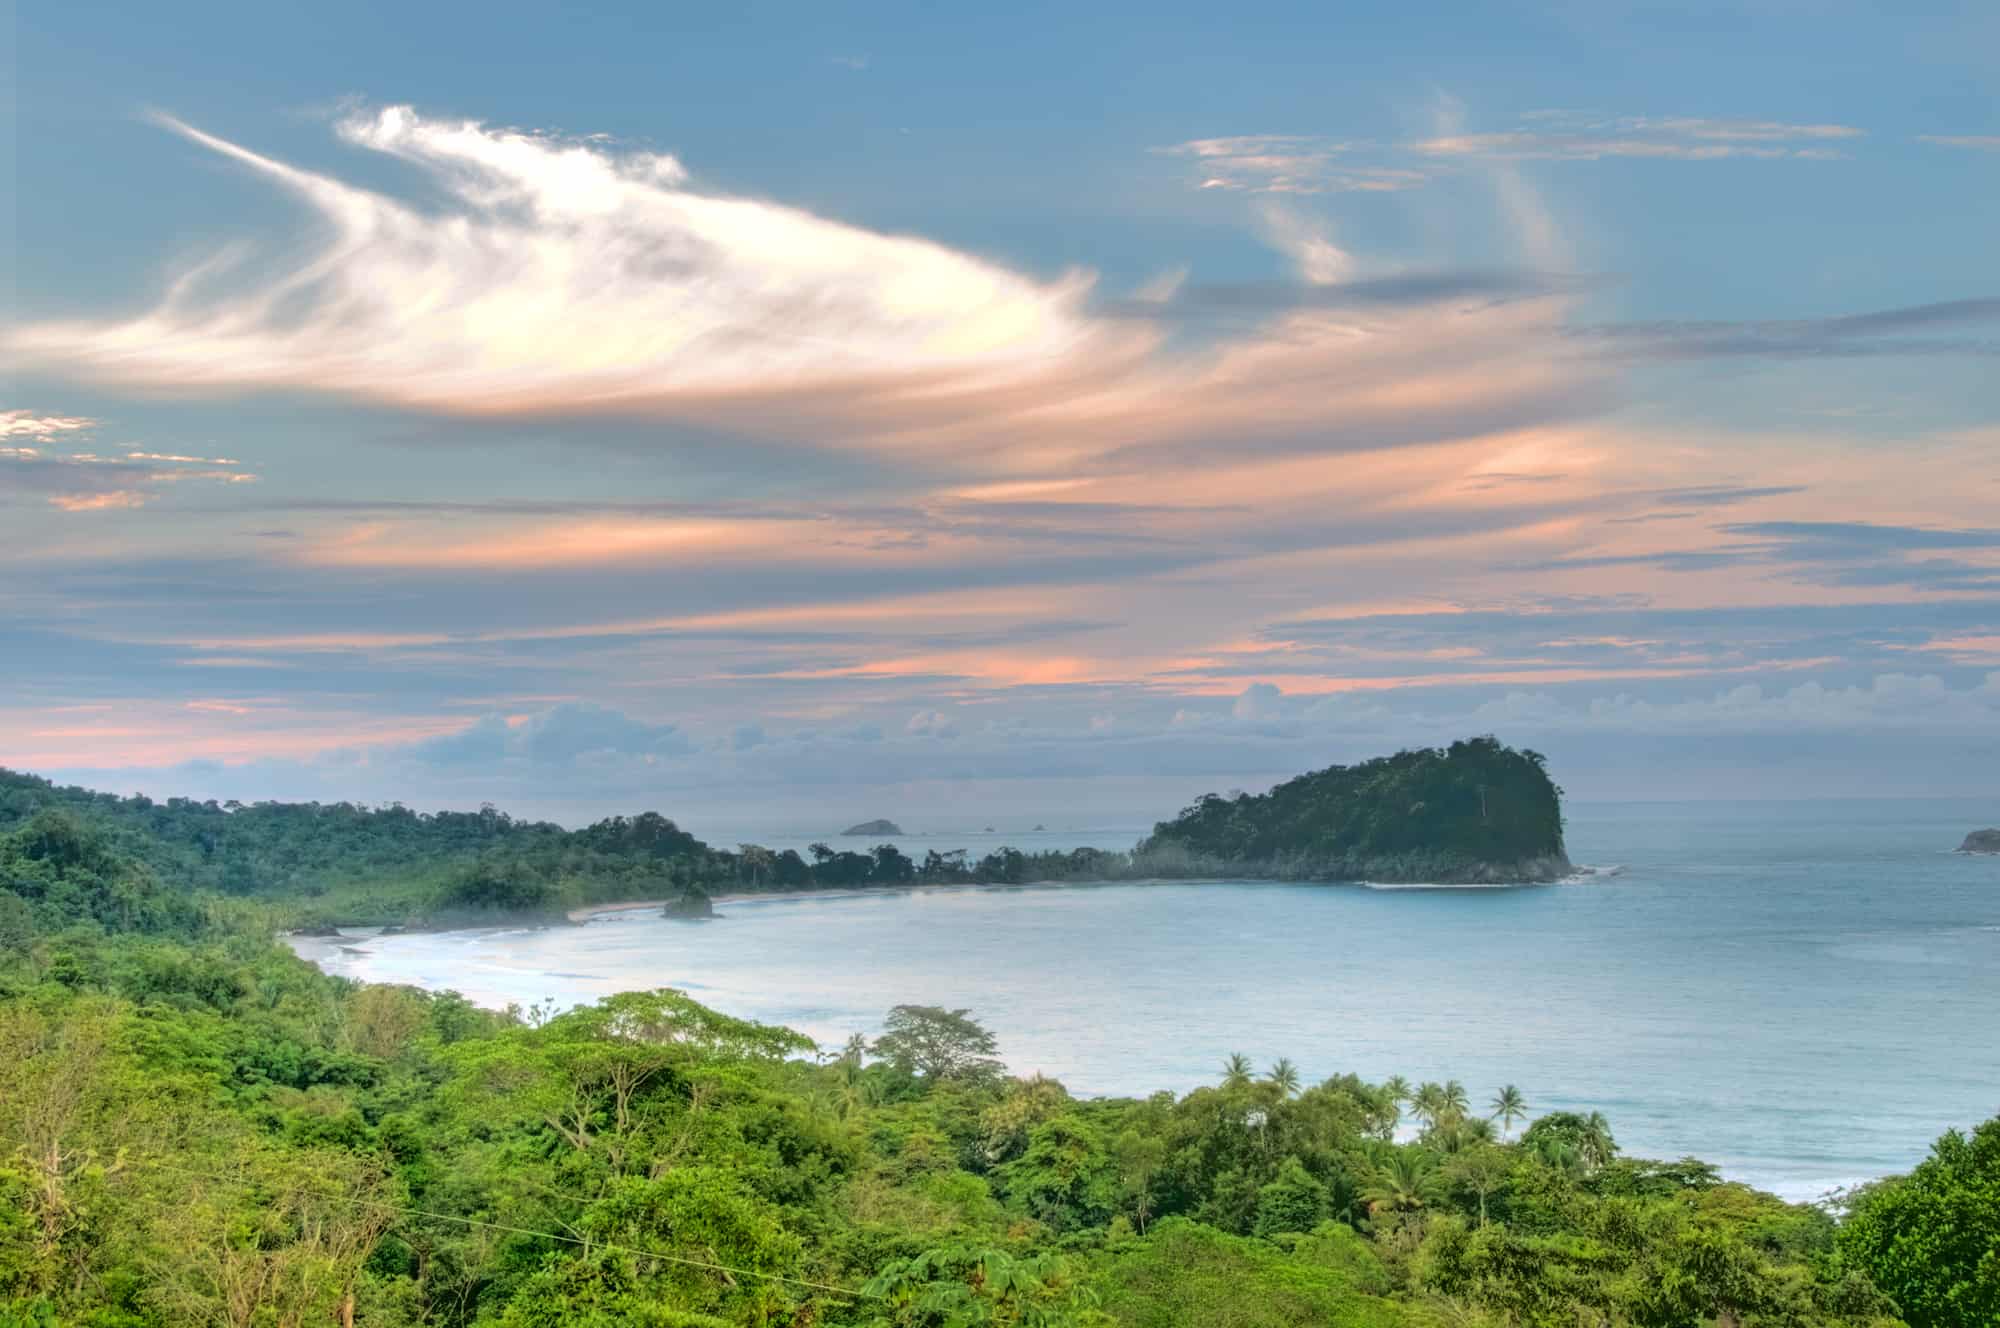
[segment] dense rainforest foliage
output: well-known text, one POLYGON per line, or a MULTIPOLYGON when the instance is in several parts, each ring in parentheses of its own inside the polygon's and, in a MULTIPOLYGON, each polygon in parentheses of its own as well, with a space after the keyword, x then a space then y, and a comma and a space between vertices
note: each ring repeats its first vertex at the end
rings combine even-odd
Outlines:
POLYGON ((576 1010, 481 1011, 456 995, 331 979, 272 942, 268 906, 172 876, 184 838, 148 843, 130 813, 35 805, 0 836, 0 1328, 347 1325, 524 1328, 721 1325, 1074 1326, 1620 1326, 1991 1325, 2000 1311, 2000 1120, 1944 1140, 1912 1175, 1863 1189, 1837 1214, 1722 1182, 1702 1162, 1627 1159, 1601 1116, 1535 1112, 1516 1090, 1331 1078, 1309 1085, 1288 1061, 1261 1071, 1233 1057, 1210 1087, 1141 1099, 1076 1100, 1051 1080, 1009 1078, 994 1039, 970 1011, 896 1006, 878 1036, 822 1051, 792 1032, 724 1017, 671 990, 625 994, 576 1010))
POLYGON ((1335 766, 1281 783, 1265 794, 1205 797, 1156 829, 1138 848, 1139 856, 1161 861, 1177 850, 1210 871, 1267 874, 1298 879, 1427 879, 1431 880, 1542 879, 1567 873, 1559 790, 1550 778, 1540 753, 1510 749, 1489 737, 1456 742, 1448 748, 1410 750, 1347 767, 1335 766))
MULTIPOLYGON (((1559 795, 1537 756, 1481 738, 1300 776, 1261 796, 1206 797, 1159 827, 1131 854, 1092 849, 1028 853, 1004 847, 974 860, 963 852, 930 852, 915 860, 888 843, 863 853, 814 843, 806 854, 745 844, 731 850, 712 848, 656 812, 610 818, 579 829, 516 819, 500 811, 418 813, 400 805, 373 808, 347 803, 216 802, 109 795, 0 769, 0 834, 24 832, 82 844, 81 823, 92 826, 88 839, 125 862, 124 907, 181 907, 195 893, 282 903, 297 924, 440 922, 483 912, 547 915, 605 900, 715 893, 941 884, 1240 875, 1308 879, 1546 879, 1565 870, 1559 795)), ((81 850, 53 847, 15 851, 22 862, 81 850)))

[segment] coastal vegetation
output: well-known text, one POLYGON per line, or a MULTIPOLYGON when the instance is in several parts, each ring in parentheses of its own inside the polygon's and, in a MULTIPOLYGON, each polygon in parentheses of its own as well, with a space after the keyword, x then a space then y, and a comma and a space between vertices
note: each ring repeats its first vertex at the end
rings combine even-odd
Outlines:
POLYGON ((888 842, 863 852, 814 843, 804 852, 743 844, 733 849, 713 848, 656 811, 608 818, 578 829, 518 819, 488 805, 474 812, 418 812, 398 804, 224 802, 116 796, 0 769, 0 832, 20 829, 115 849, 134 874, 127 887, 162 908, 184 908, 197 895, 264 904, 300 927, 352 924, 442 925, 500 915, 552 919, 583 905, 629 899, 693 900, 693 896, 846 888, 1204 877, 1461 882, 1550 880, 1566 872, 1559 793, 1538 755, 1479 738, 1300 776, 1262 795, 1207 796, 1159 826, 1130 853, 1089 848, 1032 852, 1003 847, 979 856, 934 849, 915 859, 888 842))
POLYGON ((1231 1056, 1208 1086, 1141 1099, 1076 1099, 1054 1080, 1009 1076, 1002 1046, 973 1010, 901 1005, 839 1048, 709 1010, 675 990, 625 993, 583 1008, 483 1010, 454 995, 325 976, 270 939, 272 890, 250 898, 172 875, 183 842, 85 809, 36 807, 0 834, 0 1327, 157 1328, 190 1324, 569 1328, 820 1325, 1250 1328, 1305 1323, 1411 1328, 1990 1325, 2000 1179, 2000 1120, 1943 1140, 1912 1175, 1863 1188, 1835 1209, 1790 1204, 1722 1179, 1704 1162, 1627 1158, 1601 1114, 1542 1111, 1513 1085, 1383 1082, 1231 1056))

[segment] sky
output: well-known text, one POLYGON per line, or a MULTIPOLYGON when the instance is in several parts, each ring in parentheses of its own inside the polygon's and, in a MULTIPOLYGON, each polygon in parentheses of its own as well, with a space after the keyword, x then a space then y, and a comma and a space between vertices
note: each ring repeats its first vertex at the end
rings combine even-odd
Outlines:
POLYGON ((1573 799, 2000 795, 2000 10, 1988 3, 1542 3, 665 6, 94 4, 9 5, 0 350, 0 764, 123 792, 498 806, 571 822, 654 807, 712 834, 874 817, 1061 827, 1150 822, 1199 794, 1479 732, 1542 750, 1573 799))

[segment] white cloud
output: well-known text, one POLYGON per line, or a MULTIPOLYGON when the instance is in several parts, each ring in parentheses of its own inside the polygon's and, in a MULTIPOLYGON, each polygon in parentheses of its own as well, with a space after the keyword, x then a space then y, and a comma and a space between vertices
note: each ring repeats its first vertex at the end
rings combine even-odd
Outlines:
POLYGON ((511 721, 500 715, 487 715, 456 733, 389 750, 389 755, 404 754, 427 766, 487 768, 510 760, 539 766, 572 766, 611 758, 646 762, 663 757, 686 756, 695 750, 693 742, 676 725, 648 723, 603 706, 586 703, 565 703, 511 721))
POLYGON ((170 127, 297 194, 327 222, 328 236, 276 278, 256 279, 222 260, 183 275, 156 307, 130 320, 45 322, 17 328, 8 339, 15 352, 36 363, 175 388, 279 386, 348 392, 413 405, 471 412, 571 408, 702 408, 733 396, 887 389, 910 393, 988 390, 1094 353, 1132 353, 1151 340, 1130 325, 1102 325, 1086 317, 1087 276, 1043 282, 921 239, 876 233, 766 201, 697 190, 676 158, 459 121, 429 120, 399 106, 340 122, 343 139, 421 167, 451 198, 433 212, 271 159, 172 120, 170 127))
POLYGON ((950 716, 938 710, 928 709, 913 713, 905 724, 905 733, 914 737, 945 738, 957 736, 958 728, 950 716))
POLYGON ((27 409, 0 410, 0 438, 18 437, 48 440, 67 433, 88 431, 96 427, 97 421, 84 417, 38 415, 27 409))
POLYGON ((1281 715, 1283 695, 1280 689, 1272 684, 1259 682, 1250 684, 1236 697, 1231 709, 1232 716, 1239 721, 1252 722, 1263 722, 1275 719, 1281 715))

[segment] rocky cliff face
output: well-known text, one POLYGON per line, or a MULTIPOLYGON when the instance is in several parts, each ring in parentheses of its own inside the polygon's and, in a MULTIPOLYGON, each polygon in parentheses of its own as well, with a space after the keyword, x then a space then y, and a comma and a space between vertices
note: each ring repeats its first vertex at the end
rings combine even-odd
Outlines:
POLYGON ((1974 831, 1967 835, 1958 851, 1965 853, 2000 854, 2000 828, 1988 828, 1974 831))

